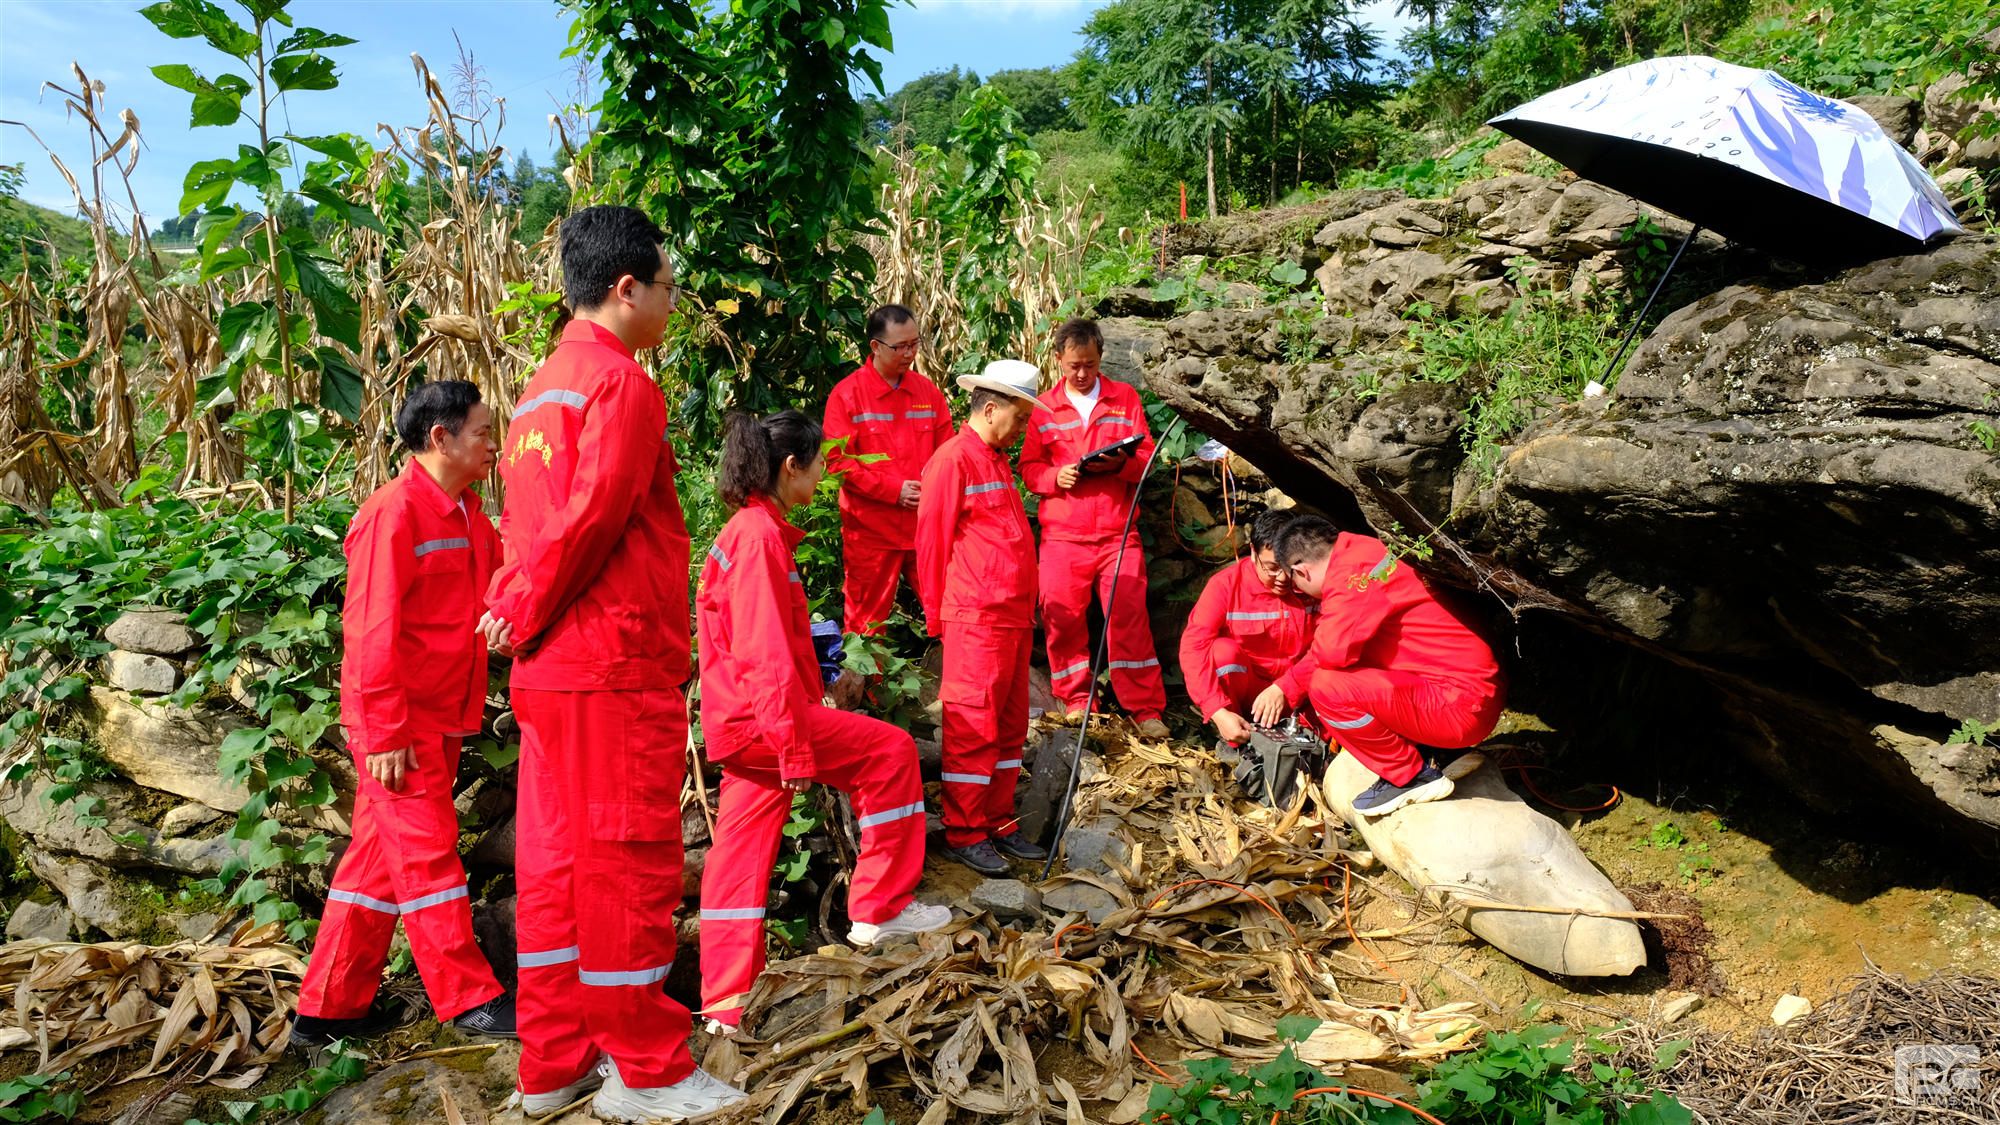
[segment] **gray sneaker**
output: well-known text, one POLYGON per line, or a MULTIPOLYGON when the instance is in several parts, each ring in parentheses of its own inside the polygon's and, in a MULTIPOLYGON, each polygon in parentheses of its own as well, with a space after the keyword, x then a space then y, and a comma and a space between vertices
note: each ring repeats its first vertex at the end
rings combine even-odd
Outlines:
POLYGON ((991 876, 1006 875, 1010 870, 1008 863, 990 840, 983 839, 973 844, 962 846, 945 846, 944 856, 962 864, 981 874, 991 876))
POLYGON ((681 1081, 669 1086, 641 1088, 627 1087, 619 1075, 614 1061, 592 1105, 593 1114, 603 1120, 634 1124, 664 1121, 680 1121, 726 1108, 747 1099, 747 1093, 716 1078, 698 1067, 681 1081))
POLYGON ((610 1071, 609 1059, 600 1057, 590 1070, 575 1082, 553 1091, 536 1094, 518 1094, 519 1104, 524 1116, 533 1119, 549 1116, 579 1101, 602 1086, 610 1071))

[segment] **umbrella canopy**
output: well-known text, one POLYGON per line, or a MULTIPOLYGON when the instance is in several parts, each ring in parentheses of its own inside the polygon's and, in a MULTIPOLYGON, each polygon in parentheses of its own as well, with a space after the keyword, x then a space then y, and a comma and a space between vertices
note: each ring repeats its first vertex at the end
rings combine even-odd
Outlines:
POLYGON ((1489 121, 1584 176, 1729 237, 1802 262, 1821 264, 1916 252, 1935 239, 1964 231, 1939 188, 1913 157, 1889 138, 1869 115, 1857 108, 1809 91, 1770 71, 1740 67, 1703 56, 1675 56, 1632 64, 1552 92, 1489 121))

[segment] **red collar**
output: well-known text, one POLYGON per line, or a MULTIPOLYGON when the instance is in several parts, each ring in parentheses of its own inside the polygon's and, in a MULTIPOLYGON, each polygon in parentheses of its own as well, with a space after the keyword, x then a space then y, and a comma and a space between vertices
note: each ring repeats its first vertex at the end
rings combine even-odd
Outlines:
POLYGON ((580 342, 585 343, 595 343, 612 348, 629 358, 635 358, 634 352, 613 332, 593 322, 577 318, 568 322, 563 331, 561 338, 562 343, 580 342))
POLYGON ((786 543, 788 550, 795 549, 805 536, 805 532, 789 521, 770 495, 760 492, 752 495, 745 504, 746 509, 754 508, 763 512, 778 528, 786 543))
POLYGON ((399 476, 405 483, 404 487, 417 493, 433 513, 440 517, 445 517, 460 509, 460 499, 449 496, 413 455, 406 463, 399 476))

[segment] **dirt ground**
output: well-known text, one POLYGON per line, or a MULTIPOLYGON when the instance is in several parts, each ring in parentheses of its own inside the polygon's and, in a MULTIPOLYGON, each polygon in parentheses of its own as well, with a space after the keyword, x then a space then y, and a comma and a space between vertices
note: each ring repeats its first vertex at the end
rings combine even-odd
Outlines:
MULTIPOLYGON (((1550 771, 1510 771, 1508 781, 1542 810, 1567 825, 1585 852, 1622 890, 1650 889, 1642 908, 1697 913, 1711 971, 1698 980, 1670 981, 1655 940, 1648 943, 1655 961, 1626 979, 1560 978, 1525 967, 1452 926, 1377 945, 1384 953, 1411 958, 1406 976, 1429 1000, 1462 999, 1481 1002, 1492 1017, 1513 1016, 1531 999, 1562 1007, 1569 1023, 1620 1016, 1654 1018, 1663 1002, 1685 990, 1707 994, 1692 1020, 1715 1030, 1746 1031, 1770 1025, 1771 1007, 1788 992, 1822 1004, 1870 961, 1887 971, 1920 979, 1941 971, 2000 973, 2000 878, 1963 856, 1897 835, 1889 824, 1829 821, 1729 763, 1697 762, 1586 775, 1570 757, 1550 771), (1584 807, 1605 801, 1613 784, 1620 785, 1618 802, 1608 810, 1580 814, 1552 808, 1545 800, 1584 807)), ((1372 897, 1357 919, 1363 930, 1408 921, 1391 901, 1372 897)), ((1539 738, 1531 732, 1514 738, 1524 760, 1534 760, 1539 738)), ((1533 720, 1516 716, 1515 725, 1533 728, 1533 720)))

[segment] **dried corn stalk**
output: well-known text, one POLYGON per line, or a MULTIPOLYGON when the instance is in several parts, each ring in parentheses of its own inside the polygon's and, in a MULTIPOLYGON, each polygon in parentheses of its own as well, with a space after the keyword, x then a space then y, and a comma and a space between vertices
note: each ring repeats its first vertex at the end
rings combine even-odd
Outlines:
POLYGON ((56 1073, 97 1054, 131 1048, 136 1066, 117 1081, 164 1075, 232 1089, 248 1089, 283 1051, 306 962, 298 949, 280 942, 281 928, 275 924, 253 928, 246 922, 225 945, 180 944, 160 946, 115 942, 94 944, 21 942, 0 947, 0 998, 10 1015, 0 1023, 0 1050, 35 1050, 35 1073, 56 1073))

